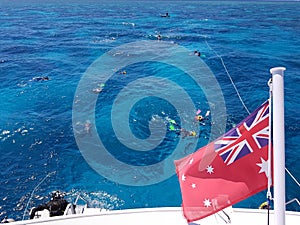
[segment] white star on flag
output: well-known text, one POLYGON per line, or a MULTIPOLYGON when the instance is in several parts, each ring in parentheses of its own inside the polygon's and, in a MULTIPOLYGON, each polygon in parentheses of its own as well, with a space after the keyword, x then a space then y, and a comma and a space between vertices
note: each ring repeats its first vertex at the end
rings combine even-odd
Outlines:
POLYGON ((194 184, 191 185, 193 189, 196 188, 196 184, 192 183, 194 184))
POLYGON ((207 173, 211 174, 215 172, 213 170, 215 169, 211 166, 213 165, 209 165, 208 167, 207 165, 206 171, 207 169, 207 173))
POLYGON ((266 177, 268 177, 268 159, 266 162, 262 157, 261 159, 261 163, 257 163, 256 165, 260 167, 260 169, 259 173, 265 173, 266 177))
POLYGON ((186 177, 183 173, 182 177, 182 181, 185 181, 186 179, 186 177))
POLYGON ((209 199, 205 199, 203 202, 205 207, 210 207, 211 205, 211 203, 209 199))
POLYGON ((194 160, 193 157, 191 160, 190 158, 189 164, 192 164, 194 160))

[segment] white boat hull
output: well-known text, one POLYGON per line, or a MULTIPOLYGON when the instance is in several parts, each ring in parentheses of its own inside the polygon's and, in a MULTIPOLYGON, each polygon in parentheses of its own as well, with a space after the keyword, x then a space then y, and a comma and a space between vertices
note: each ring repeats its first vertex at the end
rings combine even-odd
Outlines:
MULTIPOLYGON (((92 224, 115 225, 123 224, 134 225, 164 225, 168 224, 177 225, 186 225, 187 221, 184 219, 181 207, 163 207, 161 208, 142 208, 138 209, 116 210, 108 211, 92 208, 87 208, 83 214, 77 214, 53 217, 21 221, 10 223, 15 225, 28 224, 57 225, 67 225, 92 224)), ((248 224, 263 225, 267 224, 267 210, 232 208, 231 207, 226 209, 226 213, 229 217, 232 225, 248 224)), ((222 211, 217 214, 212 215, 201 220, 190 223, 191 225, 196 224, 206 225, 223 224, 229 223, 228 218, 222 211)), ((300 212, 296 212, 286 211, 286 225, 295 225, 300 224, 300 212)), ((274 212, 270 209, 270 225, 274 225, 274 212)))

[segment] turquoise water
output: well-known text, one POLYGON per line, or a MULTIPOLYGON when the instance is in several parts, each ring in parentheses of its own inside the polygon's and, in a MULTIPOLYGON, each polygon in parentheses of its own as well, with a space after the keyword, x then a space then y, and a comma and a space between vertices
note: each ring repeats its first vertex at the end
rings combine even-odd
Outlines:
MULTIPOLYGON (((202 52, 201 58, 208 66, 220 85, 225 104, 226 129, 230 128, 248 115, 233 87, 218 55, 222 57, 224 63, 249 111, 252 111, 268 98, 268 90, 269 68, 282 65, 288 69, 285 74, 286 166, 299 181, 300 175, 299 161, 300 119, 300 94, 298 85, 300 77, 300 47, 299 2, 272 3, 246 2, 137 2, 120 2, 90 1, 85 3, 78 1, 70 1, 63 3, 58 1, 34 2, 0 1, 0 99, 0 138, 1 164, 2 168, 0 178, 0 215, 21 219, 25 209, 47 200, 48 193, 57 188, 66 192, 70 201, 78 192, 92 201, 93 205, 113 209, 165 206, 179 206, 182 200, 176 174, 149 185, 137 185, 118 182, 118 178, 130 176, 130 172, 109 168, 116 181, 100 174, 91 167, 83 156, 77 136, 86 135, 83 125, 88 118, 84 117, 72 122, 73 108, 76 104, 76 91, 89 66, 100 57, 120 46, 138 41, 152 41, 157 44, 157 34, 162 36, 162 41, 171 46, 181 46, 192 54, 195 49, 202 52), (49 76, 49 81, 35 82, 30 80, 38 76, 49 76), (164 18, 159 15, 169 11, 170 17, 164 18)), ((124 145, 112 125, 111 114, 115 100, 120 92, 134 81, 151 76, 173 81, 185 90, 193 102, 195 109, 201 109, 203 113, 214 110, 209 103, 209 97, 187 76, 186 72, 172 66, 159 62, 141 62, 118 69, 118 61, 111 65, 112 75, 97 98, 92 134, 97 134, 112 156, 125 164, 143 167, 168 159, 180 141, 180 137, 171 129, 167 130, 165 136, 158 146, 148 151, 136 151, 124 145)), ((178 124, 188 123, 187 129, 195 129, 200 138, 186 137, 181 144, 185 153, 207 144, 213 127, 210 120, 198 127, 189 122, 191 112, 180 111, 169 101, 177 94, 177 89, 170 89, 163 92, 166 99, 149 95, 130 108, 128 121, 132 134, 139 139, 146 140, 151 134, 148 122, 162 119, 168 128, 170 119, 174 119, 178 124)), ((166 84, 159 82, 146 84, 138 82, 126 101, 143 91, 154 92, 166 84)), ((238 204, 239 207, 248 207, 257 208, 265 198, 265 193, 261 193, 238 204)), ((299 188, 287 175, 287 201, 295 197, 300 198, 299 188)), ((153 180, 164 175, 164 171, 158 168, 144 174, 145 180, 153 180)), ((119 125, 125 120, 119 112, 124 111, 120 108, 113 116, 119 125)), ((298 205, 288 205, 289 210, 300 210, 298 205)), ((88 135, 83 143, 89 147, 88 135)), ((175 98, 174 103, 180 103, 182 98, 175 98)), ((136 149, 141 146, 134 142, 136 149)), ((89 90, 88 95, 96 95, 89 90)), ((105 70, 99 70, 99 76, 105 70)))

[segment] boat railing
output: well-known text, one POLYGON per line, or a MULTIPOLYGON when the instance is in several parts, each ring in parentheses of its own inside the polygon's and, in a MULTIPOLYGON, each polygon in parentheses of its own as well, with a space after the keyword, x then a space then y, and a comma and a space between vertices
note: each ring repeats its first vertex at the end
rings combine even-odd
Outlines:
POLYGON ((80 199, 85 202, 85 203, 88 207, 88 202, 89 204, 88 200, 87 200, 79 194, 78 194, 74 202, 75 205, 77 205, 77 203, 80 199))
POLYGON ((79 194, 78 194, 74 202, 75 203, 69 203, 66 208, 64 214, 64 215, 77 214, 82 214, 87 207, 88 209, 89 202, 83 197, 79 194), (82 200, 84 203, 84 205, 79 205, 77 204, 79 200, 82 200))

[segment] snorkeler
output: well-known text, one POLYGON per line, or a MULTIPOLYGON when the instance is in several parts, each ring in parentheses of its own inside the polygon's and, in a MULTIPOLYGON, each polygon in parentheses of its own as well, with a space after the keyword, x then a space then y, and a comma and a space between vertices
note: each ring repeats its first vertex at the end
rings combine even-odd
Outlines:
POLYGON ((197 50, 195 50, 194 53, 194 55, 200 57, 201 56, 201 52, 197 50))
POLYGON ((183 128, 181 128, 179 134, 184 138, 189 136, 193 137, 197 137, 197 135, 195 131, 189 131, 183 128))
POLYGON ((194 117, 196 121, 200 122, 206 120, 210 118, 208 118, 210 114, 210 111, 208 110, 205 115, 205 116, 200 115, 201 111, 199 108, 197 112, 196 111, 196 116, 194 117))
POLYGON ((47 76, 43 77, 39 76, 37 77, 35 77, 30 80, 31 81, 48 81, 49 79, 49 77, 47 76))
POLYGON ((86 120, 85 124, 84 125, 84 129, 86 133, 87 134, 91 134, 91 129, 92 125, 90 121, 91 120, 86 120))
POLYGON ((105 85, 104 83, 101 83, 97 85, 97 87, 92 89, 92 93, 93 92, 96 94, 100 94, 98 93, 102 92, 103 89, 105 85))
POLYGON ((159 15, 162 17, 170 17, 169 13, 167 12, 164 14, 159 15))
POLYGON ((99 88, 94 88, 92 91, 97 94, 101 92, 103 89, 104 88, 101 88, 97 87, 99 88))
POLYGON ((197 115, 196 117, 195 115, 195 120, 198 121, 203 121, 204 119, 205 118, 201 115, 197 115))
POLYGON ((90 120, 87 120, 83 123, 78 121, 78 123, 77 121, 73 128, 74 132, 75 135, 80 138, 84 138, 87 135, 91 136, 92 134, 92 124, 90 120))

